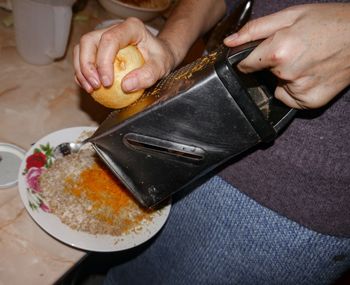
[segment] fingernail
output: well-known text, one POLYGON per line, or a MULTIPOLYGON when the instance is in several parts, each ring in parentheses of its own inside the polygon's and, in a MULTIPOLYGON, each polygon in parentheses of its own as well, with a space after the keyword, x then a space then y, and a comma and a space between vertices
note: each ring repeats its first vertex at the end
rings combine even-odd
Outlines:
POLYGON ((138 83, 136 78, 127 78, 123 80, 123 87, 124 91, 129 92, 134 91, 136 88, 137 83, 138 83))
POLYGON ((238 38, 239 37, 238 33, 233 33, 235 34, 232 34, 224 39, 224 41, 232 41, 238 38))
POLYGON ((94 90, 93 89, 89 84, 85 82, 84 84, 83 82, 83 88, 89 93, 90 93, 94 90))
POLYGON ((105 87, 107 87, 111 85, 112 84, 111 79, 107 76, 102 76, 102 82, 105 87))
POLYGON ((100 83, 96 78, 92 77, 91 78, 90 76, 89 81, 91 84, 95 89, 100 87, 100 83))

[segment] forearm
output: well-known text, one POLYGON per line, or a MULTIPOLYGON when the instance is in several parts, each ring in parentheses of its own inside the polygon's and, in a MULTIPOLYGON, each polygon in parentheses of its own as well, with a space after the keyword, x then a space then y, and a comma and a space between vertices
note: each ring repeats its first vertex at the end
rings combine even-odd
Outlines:
POLYGON ((206 32, 222 18, 226 10, 225 0, 181 0, 172 13, 158 37, 165 42, 166 42, 173 54, 175 62, 174 61, 175 66, 181 63, 187 52, 197 38, 206 32))

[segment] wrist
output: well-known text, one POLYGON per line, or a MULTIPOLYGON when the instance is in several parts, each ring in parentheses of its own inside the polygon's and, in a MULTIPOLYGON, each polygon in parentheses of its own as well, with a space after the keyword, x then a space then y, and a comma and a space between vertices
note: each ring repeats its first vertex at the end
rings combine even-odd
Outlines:
POLYGON ((166 51, 168 56, 167 56, 169 68, 169 72, 170 71, 174 69, 181 63, 181 53, 176 50, 176 47, 170 43, 167 39, 160 37, 159 38, 159 39, 162 43, 164 48, 166 51))

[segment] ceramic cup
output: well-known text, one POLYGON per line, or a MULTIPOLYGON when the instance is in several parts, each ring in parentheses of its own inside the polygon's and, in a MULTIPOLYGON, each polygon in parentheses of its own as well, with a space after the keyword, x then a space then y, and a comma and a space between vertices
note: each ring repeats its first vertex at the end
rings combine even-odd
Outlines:
POLYGON ((70 32, 72 16, 72 6, 75 0, 12 0, 12 7, 14 18, 16 45, 18 52, 27 63, 40 65, 49 64, 55 60, 64 56, 70 32))

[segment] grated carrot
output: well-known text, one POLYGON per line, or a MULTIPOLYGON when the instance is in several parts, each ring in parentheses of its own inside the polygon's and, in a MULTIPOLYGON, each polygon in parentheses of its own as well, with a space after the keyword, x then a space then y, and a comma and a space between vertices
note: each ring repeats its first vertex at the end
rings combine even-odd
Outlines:
POLYGON ((92 205, 92 209, 89 213, 102 222, 110 224, 114 224, 119 217, 121 216, 123 220, 118 222, 123 224, 123 231, 129 230, 140 224, 141 221, 149 217, 149 213, 147 210, 140 207, 128 191, 105 166, 97 163, 94 163, 91 167, 82 171, 77 181, 68 177, 65 181, 66 183, 65 191, 67 191, 73 195, 82 199, 86 199, 90 201, 92 205), (128 213, 135 205, 142 210, 136 214, 128 213))

